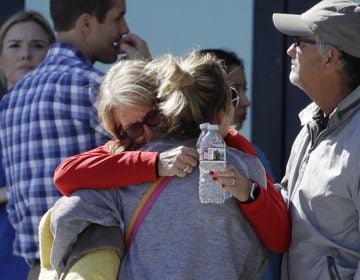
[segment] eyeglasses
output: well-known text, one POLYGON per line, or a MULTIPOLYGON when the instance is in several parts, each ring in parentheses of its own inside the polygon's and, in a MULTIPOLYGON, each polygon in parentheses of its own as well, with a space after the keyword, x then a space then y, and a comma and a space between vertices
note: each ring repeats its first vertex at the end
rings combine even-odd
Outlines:
POLYGON ((240 97, 237 90, 233 87, 231 87, 230 90, 231 90, 232 98, 232 103, 235 109, 239 104, 240 102, 240 97))
POLYGON ((294 36, 296 37, 293 37, 293 43, 295 47, 301 47, 301 43, 316 44, 316 41, 308 39, 305 39, 298 36, 294 36))
POLYGON ((134 140, 140 137, 144 134, 144 127, 142 126, 146 125, 152 128, 153 128, 157 127, 160 123, 162 119, 161 115, 158 109, 154 108, 144 116, 144 118, 142 122, 137 122, 132 124, 121 132, 120 135, 120 139, 125 139, 127 138, 131 140, 134 140))

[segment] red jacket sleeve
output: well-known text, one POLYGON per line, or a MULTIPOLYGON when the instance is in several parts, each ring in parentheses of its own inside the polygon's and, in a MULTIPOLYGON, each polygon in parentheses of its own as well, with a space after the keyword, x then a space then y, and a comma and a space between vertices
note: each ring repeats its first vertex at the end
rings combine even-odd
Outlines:
MULTIPOLYGON (((290 218, 285 203, 280 195, 276 190, 270 177, 267 173, 267 189, 260 188, 260 192, 258 197, 254 202, 247 204, 239 203, 239 206, 263 244, 268 250, 279 253, 287 251, 290 243, 291 235, 291 227, 290 218)), ((235 148, 249 154, 256 155, 255 150, 250 142, 238 132, 234 130, 229 130, 229 134, 224 138, 228 146, 235 148)))
POLYGON ((158 152, 129 151, 113 154, 108 151, 107 144, 100 147, 71 157, 62 162, 56 169, 54 175, 54 182, 59 191, 64 195, 70 196, 75 191, 80 189, 89 188, 104 189, 116 186, 118 187, 147 182, 157 181, 156 168, 158 152), (113 167, 118 167, 117 169, 113 167))

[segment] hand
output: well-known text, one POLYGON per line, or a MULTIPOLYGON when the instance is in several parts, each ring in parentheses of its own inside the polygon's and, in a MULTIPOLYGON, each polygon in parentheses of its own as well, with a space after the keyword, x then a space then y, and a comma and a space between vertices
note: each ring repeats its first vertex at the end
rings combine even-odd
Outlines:
POLYGON ((251 186, 252 185, 252 181, 241 175, 233 165, 229 165, 223 170, 214 170, 210 171, 210 175, 212 176, 215 183, 220 185, 223 189, 230 192, 233 196, 241 202, 247 201, 249 199, 251 186))
POLYGON ((131 33, 123 35, 119 43, 119 48, 120 52, 125 53, 127 58, 130 59, 142 59, 144 60, 152 58, 146 42, 136 35, 131 33))
POLYGON ((7 201, 7 187, 1 187, 0 190, 0 204, 8 202, 7 201))
POLYGON ((158 167, 158 172, 159 176, 173 176, 184 177, 188 174, 192 173, 193 169, 197 166, 198 162, 198 154, 196 150, 192 148, 181 146, 177 147, 177 148, 162 152, 159 154, 158 167))

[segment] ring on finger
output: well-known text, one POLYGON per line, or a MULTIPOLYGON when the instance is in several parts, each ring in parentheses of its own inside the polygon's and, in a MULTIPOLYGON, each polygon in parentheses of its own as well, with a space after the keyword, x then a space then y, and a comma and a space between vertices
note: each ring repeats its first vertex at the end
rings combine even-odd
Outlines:
POLYGON ((233 177, 232 180, 231 184, 228 185, 233 186, 235 185, 235 179, 233 177))
POLYGON ((185 166, 182 170, 183 172, 187 173, 189 166, 189 165, 187 162, 185 166))

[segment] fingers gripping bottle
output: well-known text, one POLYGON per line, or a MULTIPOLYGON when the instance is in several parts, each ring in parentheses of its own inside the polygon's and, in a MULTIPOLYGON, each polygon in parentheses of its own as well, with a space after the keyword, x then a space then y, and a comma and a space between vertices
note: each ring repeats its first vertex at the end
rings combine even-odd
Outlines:
MULTIPOLYGON (((209 174, 209 170, 221 170, 225 169, 226 165, 226 146, 224 140, 219 132, 218 125, 213 125, 209 124, 207 127, 207 132, 200 140, 198 148, 199 158, 200 162, 199 166, 200 170, 199 187, 199 194, 200 202, 205 203, 224 203, 225 199, 231 197, 231 193, 222 190, 221 186, 215 184, 212 178, 209 174)), ((199 137, 201 137, 201 133, 199 137)))

